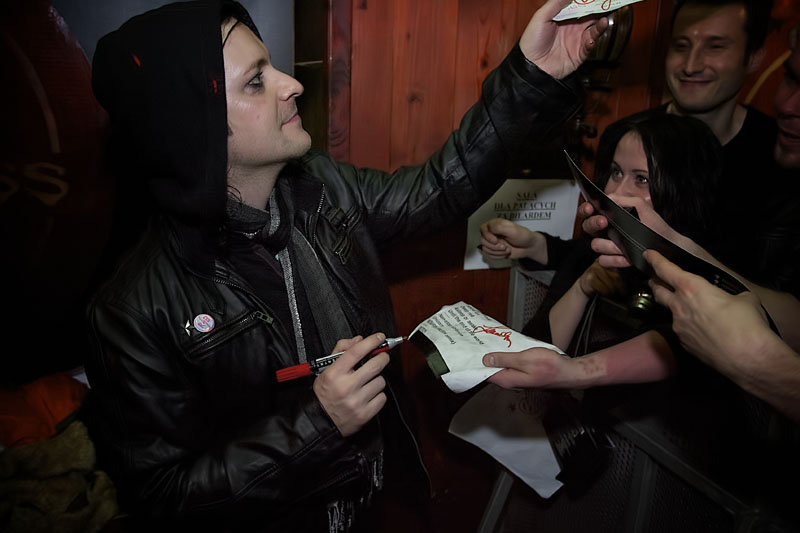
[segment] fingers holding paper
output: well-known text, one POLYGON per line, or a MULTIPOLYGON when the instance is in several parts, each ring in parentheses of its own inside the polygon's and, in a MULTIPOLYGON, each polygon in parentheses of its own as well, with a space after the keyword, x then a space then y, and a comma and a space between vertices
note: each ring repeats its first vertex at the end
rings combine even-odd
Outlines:
POLYGON ((795 421, 800 421, 800 362, 797 353, 770 329, 757 294, 747 291, 734 296, 712 285, 702 278, 684 271, 653 250, 647 250, 644 255, 660 279, 651 281, 657 301, 669 307, 673 315, 673 329, 688 350, 709 365, 730 378, 745 390, 764 400, 795 421))
POLYGON ((359 337, 340 340, 333 351, 344 350, 341 356, 314 380, 313 389, 319 401, 343 436, 348 436, 357 432, 383 408, 387 399, 384 390, 386 383, 380 373, 389 361, 389 355, 383 352, 367 360, 360 367, 355 368, 358 363, 385 340, 385 334, 377 333, 363 339, 359 337))
POLYGON ((659 278, 651 281, 654 296, 657 301, 671 310, 673 317, 673 329, 688 350, 709 364, 723 371, 728 370, 725 366, 738 363, 729 355, 740 353, 742 346, 748 345, 748 340, 758 330, 768 330, 769 326, 758 298, 753 292, 744 292, 737 295, 732 295, 712 285, 704 279, 681 269, 654 250, 647 250, 644 255, 659 278))
POLYGON ((608 27, 608 18, 584 18, 558 22, 552 20, 563 8, 569 5, 572 0, 548 0, 533 16, 522 35, 519 42, 521 50, 527 59, 555 78, 561 79, 572 73, 584 62, 595 45, 597 39, 608 27))
MULTIPOLYGON (((606 217, 598 213, 588 201, 579 206, 579 216, 583 218, 582 227, 585 232, 596 237, 592 242, 592 249, 600 255, 599 261, 602 266, 609 268, 623 268, 631 265, 617 245, 609 239, 605 238, 605 232, 610 224, 606 217)), ((700 248, 691 240, 682 235, 669 226, 654 209, 651 202, 640 197, 620 196, 610 194, 609 198, 618 205, 622 207, 635 209, 636 215, 643 224, 663 237, 668 240, 692 253, 698 254, 700 248)))

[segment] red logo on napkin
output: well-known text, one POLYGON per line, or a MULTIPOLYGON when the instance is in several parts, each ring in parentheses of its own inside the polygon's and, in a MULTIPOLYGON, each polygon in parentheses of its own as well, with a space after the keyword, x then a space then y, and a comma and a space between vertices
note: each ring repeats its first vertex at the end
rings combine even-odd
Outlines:
POLYGON ((512 347, 512 342, 510 338, 513 331, 511 328, 502 327, 482 326, 476 326, 472 332, 473 334, 480 333, 485 333, 498 336, 502 338, 508 342, 508 347, 512 347), (500 331, 502 330, 509 330, 507 331, 500 331))

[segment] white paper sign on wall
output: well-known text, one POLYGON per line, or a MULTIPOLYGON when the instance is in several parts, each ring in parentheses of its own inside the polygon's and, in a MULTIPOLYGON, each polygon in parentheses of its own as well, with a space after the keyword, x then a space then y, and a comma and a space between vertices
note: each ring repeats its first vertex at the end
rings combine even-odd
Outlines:
POLYGON ((464 266, 466 270, 510 267, 510 261, 490 261, 477 249, 480 242, 480 225, 493 218, 505 218, 536 231, 540 231, 566 239, 572 238, 580 190, 573 180, 549 179, 514 179, 506 181, 496 193, 469 218, 464 266))

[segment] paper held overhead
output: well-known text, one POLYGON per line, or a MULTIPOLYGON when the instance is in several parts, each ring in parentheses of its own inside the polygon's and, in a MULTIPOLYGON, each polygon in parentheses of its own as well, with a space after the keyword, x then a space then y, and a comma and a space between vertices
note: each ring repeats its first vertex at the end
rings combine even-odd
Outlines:
POLYGON ((559 21, 583 17, 589 15, 601 13, 605 14, 630 4, 636 3, 643 0, 572 0, 574 1, 560 11, 552 20, 559 21))

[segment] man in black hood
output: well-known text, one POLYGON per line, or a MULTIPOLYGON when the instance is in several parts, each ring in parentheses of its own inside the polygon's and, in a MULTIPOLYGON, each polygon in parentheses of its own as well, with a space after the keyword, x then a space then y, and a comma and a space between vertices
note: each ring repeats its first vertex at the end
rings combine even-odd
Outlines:
POLYGON ((120 219, 134 229, 143 212, 150 215, 146 231, 90 304, 88 315, 95 349, 85 364, 93 390, 92 427, 99 455, 117 483, 123 508, 137 514, 219 529, 349 530, 383 482, 384 457, 398 457, 403 438, 394 438, 396 409, 381 410, 392 394, 381 374, 390 359, 384 354, 358 363, 394 329, 390 302, 380 269, 378 249, 406 237, 436 230, 473 211, 500 185, 513 157, 549 134, 578 109, 579 97, 563 79, 579 66, 608 22, 603 19, 556 23, 551 20, 569 0, 549 0, 534 16, 511 54, 484 82, 481 99, 465 114, 460 126, 425 164, 386 173, 336 162, 326 154, 313 152, 294 103, 304 89, 296 80, 276 70, 247 12, 236 2, 205 0, 167 5, 134 18, 99 42, 93 64, 93 89, 110 116, 112 157, 119 180, 120 219), (345 353, 316 379, 276 383, 275 371, 335 350, 345 353), (364 339, 355 334, 379 331, 364 339))

